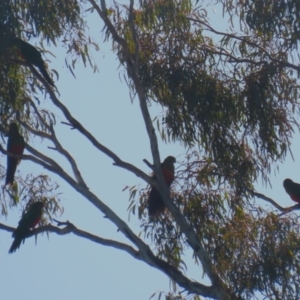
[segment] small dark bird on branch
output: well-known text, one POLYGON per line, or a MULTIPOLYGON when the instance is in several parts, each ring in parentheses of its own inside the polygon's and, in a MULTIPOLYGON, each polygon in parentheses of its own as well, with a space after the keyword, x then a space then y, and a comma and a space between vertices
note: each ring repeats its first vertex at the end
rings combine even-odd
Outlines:
MULTIPOLYGON (((152 187, 149 195, 148 202, 148 211, 149 217, 157 216, 163 213, 164 213, 165 208, 165 204, 164 204, 158 191, 155 187, 152 187)), ((176 161, 175 157, 171 156, 169 156, 161 163, 161 167, 165 182, 168 187, 173 183, 175 170, 174 164, 176 161)), ((156 178, 154 174, 152 178, 156 178)))
MULTIPOLYGON (((25 142, 23 136, 18 132, 18 128, 17 124, 13 123, 11 123, 9 128, 8 137, 7 147, 7 151, 15 155, 22 155, 24 151, 25 146, 25 142)), ((7 164, 6 177, 6 181, 5 185, 11 184, 12 185, 14 181, 14 177, 16 170, 17 166, 20 162, 20 159, 14 158, 8 155, 7 156, 7 164)))
POLYGON ((20 246, 22 242, 24 242, 27 236, 30 231, 30 229, 34 228, 40 221, 42 216, 44 204, 44 203, 40 201, 34 203, 30 205, 26 212, 22 217, 18 224, 18 226, 14 232, 13 231, 12 237, 14 237, 14 240, 10 248, 8 253, 14 253, 20 246))
POLYGON ((28 43, 18 38, 14 38, 13 40, 13 44, 18 47, 20 55, 29 63, 37 67, 40 71, 43 76, 48 83, 49 84, 54 87, 55 86, 53 81, 49 75, 47 70, 47 66, 42 57, 41 53, 35 47, 28 43))
POLYGON ((285 189, 285 190, 289 195, 292 200, 300 204, 300 184, 294 182, 290 179, 286 179, 283 181, 283 185, 285 189))

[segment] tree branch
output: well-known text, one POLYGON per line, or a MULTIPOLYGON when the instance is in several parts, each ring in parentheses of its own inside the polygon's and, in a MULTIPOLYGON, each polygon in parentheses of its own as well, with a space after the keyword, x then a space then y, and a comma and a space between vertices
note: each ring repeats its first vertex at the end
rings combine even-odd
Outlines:
POLYGON ((241 180, 238 181, 241 182, 244 187, 252 196, 257 197, 272 204, 275 207, 282 212, 283 212, 280 216, 287 213, 291 212, 291 211, 300 209, 300 204, 297 204, 293 206, 284 208, 285 207, 280 206, 277 202, 261 193, 257 192, 256 191, 251 189, 241 180))
MULTIPOLYGON (((158 190, 162 197, 164 203, 176 220, 187 238, 188 243, 194 251, 194 252, 201 262, 204 270, 214 285, 219 287, 215 289, 218 291, 218 299, 225 299, 228 294, 223 288, 224 284, 215 271, 210 261, 209 257, 200 241, 198 239, 193 229, 188 224, 182 215, 179 210, 171 200, 169 192, 163 177, 162 171, 160 167, 160 159, 157 139, 147 105, 147 98, 143 87, 139 79, 137 60, 132 60, 131 54, 128 50, 128 46, 125 40, 120 38, 116 33, 115 29, 108 18, 101 11, 100 7, 96 4, 94 0, 90 0, 90 1, 98 12, 105 24, 111 32, 113 38, 123 49, 127 66, 128 75, 130 76, 134 84, 138 97, 142 114, 146 128, 149 137, 154 164, 154 172, 156 176, 158 185, 158 190)), ((136 37, 134 26, 130 28, 133 30, 132 35, 136 37)), ((135 39, 134 42, 138 42, 135 39)))
POLYGON ((65 105, 60 102, 51 88, 46 87, 52 101, 54 105, 60 109, 66 118, 69 122, 71 124, 82 134, 99 150, 105 154, 109 157, 114 161, 114 165, 128 170, 144 180, 149 184, 153 184, 154 181, 147 175, 139 169, 134 166, 133 165, 123 161, 112 151, 97 141, 97 139, 87 130, 84 127, 81 123, 72 116, 70 112, 65 105))
POLYGON ((83 179, 76 163, 74 159, 67 150, 64 149, 58 140, 56 136, 55 131, 52 124, 48 125, 39 113, 34 103, 30 100, 35 112, 36 112, 39 118, 44 125, 51 133, 52 134, 48 134, 34 129, 25 122, 22 121, 19 117, 17 118, 21 125, 25 127, 28 130, 35 135, 40 136, 49 140, 55 145, 55 148, 50 148, 55 150, 64 156, 69 162, 72 168, 74 176, 78 182, 79 183, 83 185, 87 186, 83 179))
MULTIPOLYGON (((204 291, 203 286, 196 283, 191 283, 187 289, 198 294, 210 296, 219 299, 228 299, 229 292, 224 288, 225 286, 215 271, 203 246, 178 209, 170 199, 169 191, 164 181, 160 164, 160 158, 158 148, 158 142, 147 105, 147 97, 139 78, 138 69, 138 59, 131 54, 126 41, 117 34, 115 29, 106 15, 95 2, 94 0, 90 0, 112 35, 115 42, 119 43, 122 47, 127 65, 128 74, 133 82, 139 99, 141 111, 143 116, 151 147, 154 164, 154 171, 157 179, 157 183, 144 173, 135 167, 122 161, 116 154, 102 145, 72 116, 68 110, 57 98, 54 92, 46 82, 44 83, 47 90, 54 105, 58 107, 72 125, 92 142, 95 147, 113 159, 116 165, 124 168, 132 172, 154 186, 158 186, 158 190, 162 197, 163 201, 180 226, 181 230, 185 233, 188 243, 201 262, 204 270, 212 282, 213 286, 210 290, 213 294, 209 294, 209 290, 204 291), (202 291, 195 291, 191 290, 200 286, 202 291)), ((131 231, 127 224, 123 221, 107 206, 95 195, 86 188, 85 186, 81 185, 68 175, 60 168, 55 168, 35 158, 31 158, 37 163, 42 165, 51 171, 59 175, 71 185, 72 187, 86 198, 105 214, 110 221, 114 223, 117 227, 138 249, 144 260, 151 265, 156 265, 164 272, 181 286, 186 287, 187 285, 185 278, 178 270, 167 263, 156 258, 146 244, 131 231)), ((135 55, 138 54, 137 38, 134 26, 131 26, 132 34, 134 38, 136 52, 135 55)))
MULTIPOLYGON (((205 26, 212 32, 218 35, 226 36, 246 43, 261 50, 264 54, 266 54, 269 59, 274 62, 284 67, 293 69, 299 72, 300 72, 300 66, 297 66, 288 62, 281 61, 274 58, 272 56, 266 49, 262 47, 258 44, 248 39, 247 40, 248 36, 240 36, 223 32, 218 31, 213 28, 205 22, 201 20, 189 17, 187 17, 188 20, 196 22, 201 24, 205 26)), ((251 60, 240 59, 234 58, 235 61, 241 63, 245 62, 252 63, 258 63, 251 60)), ((215 54, 220 54, 225 55, 224 53, 215 52, 215 54)), ((266 63, 268 62, 263 62, 266 63)))
MULTIPOLYGON (((213 286, 206 286, 202 284, 190 280, 174 267, 157 257, 150 251, 146 254, 141 251, 138 251, 129 245, 114 240, 106 239, 100 237, 79 229, 71 223, 69 221, 65 222, 60 222, 55 220, 59 226, 66 225, 63 229, 49 224, 45 226, 42 226, 32 230, 27 234, 26 238, 29 238, 38 234, 46 232, 50 232, 55 233, 59 235, 64 235, 72 233, 75 235, 101 245, 114 248, 122 251, 126 252, 134 258, 144 262, 150 266, 155 268, 161 271, 171 278, 177 282, 191 293, 200 294, 207 297, 216 298, 217 294, 213 286)), ((14 232, 15 228, 8 226, 4 224, 0 223, 0 229, 10 232, 14 232)))
POLYGON ((64 149, 58 140, 55 133, 53 126, 51 124, 50 129, 53 143, 55 144, 56 150, 64 156, 69 162, 72 168, 73 172, 74 175, 78 183, 86 187, 87 189, 87 186, 79 170, 76 162, 74 159, 67 150, 64 149))

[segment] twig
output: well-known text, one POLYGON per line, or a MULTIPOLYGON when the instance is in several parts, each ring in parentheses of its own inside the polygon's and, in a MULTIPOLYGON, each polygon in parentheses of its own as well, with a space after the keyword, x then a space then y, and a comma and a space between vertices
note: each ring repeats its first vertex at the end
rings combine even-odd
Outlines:
POLYGON ((143 161, 147 166, 153 170, 153 166, 147 159, 143 159, 143 161))

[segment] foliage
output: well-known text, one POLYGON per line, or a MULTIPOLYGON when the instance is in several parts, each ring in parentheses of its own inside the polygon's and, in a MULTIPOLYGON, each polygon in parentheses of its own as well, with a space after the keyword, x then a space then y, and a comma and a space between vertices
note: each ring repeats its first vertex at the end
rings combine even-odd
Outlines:
MULTIPOLYGON (((98 4, 94 1, 10 1, 0 4, 0 60, 0 93, 1 133, 5 134, 10 121, 17 121, 22 127, 23 134, 28 137, 37 136, 51 141, 56 151, 69 161, 73 173, 68 173, 53 159, 26 145, 32 156, 24 157, 60 176, 104 214, 138 249, 118 242, 101 239, 99 243, 121 249, 168 275, 174 285, 173 291, 165 295, 165 299, 197 299, 201 297, 217 299, 253 299, 262 294, 269 299, 298 299, 300 241, 298 221, 296 214, 279 216, 258 206, 255 197, 268 198, 254 191, 254 183, 260 178, 268 184, 270 172, 279 162, 283 162, 290 149, 292 134, 299 126, 296 120, 299 115, 299 61, 294 52, 299 42, 299 5, 297 1, 245 1, 221 0, 217 1, 232 24, 226 32, 217 30, 210 24, 204 1, 174 0, 141 0, 135 7, 132 0, 127 7, 116 3, 108 8, 103 0, 98 4), (87 10, 98 15, 104 23, 105 41, 112 40, 113 50, 119 59, 132 98, 136 97, 139 101, 151 144, 155 180, 121 159, 103 145, 79 123, 59 100, 56 91, 43 82, 34 68, 20 59, 10 43, 14 35, 32 41, 32 37, 39 39, 42 50, 45 41, 56 45, 61 38, 74 60, 68 65, 73 73, 78 56, 95 68, 89 56, 89 47, 98 45, 89 40, 85 12, 88 4, 92 6, 87 10), (78 131, 100 151, 112 158, 115 164, 135 174, 157 188, 168 209, 165 214, 151 221, 146 213, 148 189, 130 188, 129 213, 138 215, 141 222, 143 240, 136 236, 126 224, 88 188, 77 167, 75 160, 60 143, 55 133, 55 114, 44 109, 37 99, 41 93, 49 96, 54 106, 60 109, 69 125, 78 131), (148 107, 152 102, 159 103, 164 114, 156 119, 161 138, 168 143, 179 141, 187 148, 187 154, 176 173, 176 181, 170 195, 162 179, 157 141, 148 107), (186 260, 187 253, 192 253, 195 263, 210 282, 210 286, 189 279, 185 274, 187 269, 186 260), (144 241, 152 240, 153 252, 144 241), (178 286, 183 287, 187 293, 179 293, 178 286), (239 24, 239 32, 232 31, 239 24)), ((60 209, 56 185, 49 184, 49 178, 42 175, 36 178, 28 177, 13 189, 3 190, 2 213, 7 214, 7 203, 17 205, 32 199, 46 199, 49 217, 60 209)), ((267 200, 277 208, 287 212, 271 199, 267 200)))

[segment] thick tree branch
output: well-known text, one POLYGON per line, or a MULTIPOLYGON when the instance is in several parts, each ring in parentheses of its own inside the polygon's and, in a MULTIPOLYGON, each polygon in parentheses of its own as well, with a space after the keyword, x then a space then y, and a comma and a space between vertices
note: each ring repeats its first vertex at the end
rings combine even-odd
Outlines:
MULTIPOLYGON (((133 233, 126 223, 122 220, 107 206, 94 194, 85 187, 78 183, 60 168, 53 167, 52 165, 47 164, 33 156, 23 155, 22 158, 31 160, 36 163, 42 166, 48 170, 60 176, 72 186, 75 190, 81 194, 92 203, 100 210, 104 213, 107 218, 116 225, 119 230, 139 249, 140 255, 142 255, 144 261, 148 263, 153 266, 156 266, 173 279, 180 285, 187 288, 187 280, 177 269, 171 266, 165 262, 161 260, 157 261, 149 246, 133 233), (168 273, 165 272, 169 269, 168 273), (182 277, 178 276, 181 274, 182 277)), ((219 299, 226 299, 226 294, 224 290, 216 287, 221 287, 220 282, 214 281, 212 289, 214 293, 218 293, 212 297, 219 299)), ((193 293, 199 293, 198 283, 194 283, 189 286, 189 291, 193 293)), ((199 256, 203 250, 195 248, 199 256)), ((201 286, 201 295, 204 295, 202 285, 201 286)), ((208 255, 205 252, 204 255, 208 255)), ((38 151, 34 150, 36 151, 38 155, 38 151)), ((173 206, 175 205, 171 203, 173 206)))
MULTIPOLYGON (((101 201, 98 197, 88 190, 86 186, 83 186, 77 182, 66 173, 64 172, 62 168, 53 165, 48 164, 41 160, 33 156, 29 155, 21 155, 22 159, 26 160, 27 159, 32 161, 40 165, 46 169, 58 175, 68 182, 72 187, 86 198, 105 214, 107 218, 111 220, 124 235, 137 246, 140 250, 144 250, 146 252, 150 251, 150 248, 139 239, 131 230, 126 223, 121 220, 112 210, 101 201)), ((45 156, 40 154, 38 151, 27 145, 26 148, 31 152, 38 156, 40 155, 45 158, 45 156)), ((4 150, 0 144, 0 151, 7 155, 7 151, 4 150)), ((16 155, 11 155, 14 157, 16 155)))
MULTIPOLYGON (((59 164, 58 164, 52 159, 38 151, 32 147, 28 144, 26 144, 25 148, 31 153, 37 157, 43 162, 43 166, 48 165, 58 170, 63 170, 59 164)), ((23 154, 22 159, 28 159, 26 155, 24 155, 23 154)), ((30 156, 29 160, 33 160, 34 156, 33 158, 30 156)), ((35 160, 34 162, 36 162, 35 160)))
MULTIPOLYGON (((200 241, 198 239, 193 229, 188 224, 182 215, 179 210, 171 200, 168 189, 165 183, 160 165, 160 159, 157 139, 147 105, 147 98, 142 84, 139 79, 137 61, 132 59, 132 56, 128 50, 127 44, 123 39, 119 40, 119 35, 115 40, 115 30, 109 19, 104 15, 99 6, 93 0, 89 0, 93 5, 108 28, 111 31, 113 39, 123 48, 128 74, 131 78, 134 84, 138 97, 142 114, 151 145, 151 152, 153 156, 154 166, 154 170, 157 180, 158 186, 158 190, 162 197, 164 203, 170 211, 186 236, 188 243, 194 251, 194 252, 201 262, 204 270, 212 282, 218 292, 218 299, 226 299, 228 294, 223 288, 224 285, 211 264, 209 257, 200 241)), ((136 37, 135 29, 131 27, 132 35, 136 37)), ((136 45, 134 49, 138 49, 136 45)))
MULTIPOLYGON (((117 227, 132 243, 136 245, 141 252, 143 252, 146 258, 152 253, 149 247, 140 239, 134 234, 124 221, 123 221, 107 206, 95 195, 86 188, 86 186, 82 186, 72 178, 59 167, 54 161, 47 157, 28 145, 26 145, 26 149, 30 152, 37 156, 41 158, 41 160, 33 156, 27 155, 22 156, 23 159, 28 159, 40 165, 50 171, 60 176, 72 186, 75 190, 81 194, 86 198, 105 214, 107 218, 111 220, 117 227), (49 163, 45 163, 46 160, 49 163)), ((48 90, 54 100, 55 103, 56 99, 58 106, 62 105, 62 109, 66 108, 57 100, 52 90, 48 90)), ((73 122, 70 123, 74 124, 74 119, 76 123, 77 122, 69 113, 67 109, 64 112, 68 115, 73 122)), ((146 181, 153 183, 149 176, 143 175, 146 179, 146 181)), ((1 150, 4 154, 8 154, 1 146, 1 150)), ((122 167, 124 164, 120 159, 122 167)), ((88 133, 87 135, 95 139, 88 133)), ((81 126, 80 129, 85 130, 81 126)), ((137 169, 140 173, 145 174, 143 173, 137 169)), ((119 163, 118 159, 115 160, 119 163)), ((102 146, 100 144, 100 149, 102 146)), ((136 169, 135 167, 132 168, 136 169)))
MULTIPOLYGON (((68 222, 58 222, 58 225, 66 225, 63 229, 49 224, 45 226, 42 226, 30 231, 26 237, 29 238, 38 234, 46 232, 50 232, 55 233, 59 235, 64 235, 72 233, 75 235, 101 245, 114 248, 122 251, 126 252, 134 258, 144 262, 150 266, 155 268, 161 271, 171 278, 177 282, 179 282, 181 286, 190 292, 197 294, 200 294, 207 297, 216 298, 217 294, 214 288, 211 285, 210 287, 190 280, 174 267, 157 257, 149 250, 149 253, 146 254, 140 251, 135 250, 134 248, 129 245, 113 240, 109 239, 105 239, 85 231, 81 230, 76 227, 71 223, 67 221, 68 222)), ((10 232, 14 232, 15 228, 8 226, 4 224, 0 223, 0 229, 10 232)))
MULTIPOLYGON (((50 159, 40 153, 28 145, 25 147, 35 155, 40 156, 43 160, 37 158, 30 155, 23 155, 22 159, 26 160, 27 159, 32 161, 40 165, 50 171, 57 174, 65 180, 76 190, 91 202, 106 215, 106 217, 112 221, 117 227, 139 250, 138 252, 131 254, 136 258, 144 260, 148 264, 161 270, 170 277, 178 282, 181 286, 186 287, 190 292, 199 293, 213 297, 215 288, 210 288, 200 284, 191 282, 176 269, 165 262, 155 257, 148 245, 147 245, 133 233, 126 223, 121 220, 116 214, 84 186, 81 185, 72 178, 59 167, 50 159), (47 160, 52 164, 48 164, 42 161, 47 160), (136 257, 136 253, 139 253, 140 258, 136 257)), ((53 232, 60 233, 69 233, 71 229, 65 229, 66 231, 55 229, 53 227, 49 227, 45 231, 53 229, 53 232)), ((14 229, 1 224, 0 228, 12 232, 14 229)), ((86 234, 76 230, 76 234, 86 238, 86 234)), ((42 231, 42 229, 36 229, 29 235, 33 235, 42 231)), ((0 145, 0 149, 5 155, 7 153, 0 145)), ((98 238, 96 242, 100 242, 98 238)), ((104 244, 103 239, 101 244, 104 244)))

